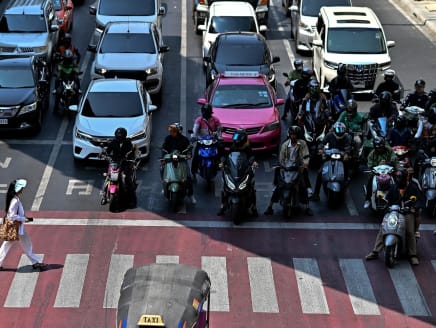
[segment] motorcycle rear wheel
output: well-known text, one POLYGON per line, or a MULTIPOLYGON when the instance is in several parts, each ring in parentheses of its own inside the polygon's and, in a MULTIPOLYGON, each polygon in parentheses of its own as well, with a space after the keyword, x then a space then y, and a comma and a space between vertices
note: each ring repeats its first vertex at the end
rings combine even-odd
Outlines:
POLYGON ((169 192, 169 200, 171 208, 175 213, 178 209, 180 201, 179 200, 179 196, 177 192, 169 192))
POLYGON ((390 268, 391 268, 394 266, 395 262, 395 246, 389 246, 385 247, 385 265, 390 268))
POLYGON ((119 195, 117 194, 110 194, 109 197, 108 201, 109 203, 109 208, 110 212, 117 212, 120 210, 120 206, 119 195))

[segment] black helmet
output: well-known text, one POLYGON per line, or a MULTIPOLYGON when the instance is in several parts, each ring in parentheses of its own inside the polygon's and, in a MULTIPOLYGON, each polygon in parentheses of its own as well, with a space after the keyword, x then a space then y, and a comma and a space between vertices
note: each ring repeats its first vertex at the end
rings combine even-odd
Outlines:
POLYGON ((349 99, 347 102, 347 112, 350 113, 356 113, 357 111, 357 106, 358 108, 357 102, 353 99, 349 99))
POLYGON ((407 180, 408 174, 406 170, 404 169, 400 169, 394 172, 394 178, 398 188, 400 189, 404 189, 407 185, 407 180))
POLYGON ((301 76, 304 79, 309 80, 313 74, 313 73, 309 68, 305 67, 304 67, 302 71, 301 76))
POLYGON ((237 129, 232 138, 233 142, 235 145, 235 146, 239 148, 243 146, 248 141, 248 137, 246 132, 244 129, 240 128, 241 129, 237 129))
POLYGON ((436 101, 436 88, 432 89, 431 89, 428 95, 429 96, 429 100, 430 98, 433 102, 436 101))
POLYGON ((392 94, 388 91, 383 91, 380 95, 379 100, 381 105, 382 104, 391 104, 392 100, 392 94))
POLYGON ((298 71, 302 71, 303 69, 303 60, 301 59, 295 59, 293 63, 294 69, 298 71))
POLYGON ((385 148, 385 142, 384 138, 380 137, 375 137, 373 141, 373 145, 374 149, 381 149, 385 148))
POLYGON ((296 135, 297 137, 297 139, 300 135, 301 130, 300 127, 296 126, 290 126, 288 129, 287 134, 290 139, 291 135, 296 135))
POLYGON ((391 80, 395 78, 396 73, 393 69, 389 69, 387 70, 386 70, 384 74, 384 78, 385 80, 387 79, 391 79, 391 80))
POLYGON ((434 106, 431 106, 428 114, 428 122, 433 125, 434 124, 436 124, 436 105, 432 105, 434 106))
POLYGON ((339 62, 337 69, 337 74, 338 76, 342 76, 344 77, 347 73, 347 68, 346 64, 340 63, 339 62))
POLYGON ((398 116, 396 120, 396 126, 399 128, 405 128, 407 124, 407 120, 406 117, 402 116, 398 116))
POLYGON ((213 111, 212 110, 212 106, 208 103, 207 103, 203 105, 201 109, 202 117, 206 119, 209 119, 212 115, 213 111))
POLYGON ((127 136, 127 130, 124 128, 120 127, 116 129, 114 134, 117 141, 121 141, 120 142, 125 140, 127 136))
POLYGON ((340 122, 336 122, 333 126, 333 131, 335 135, 339 138, 341 138, 345 135, 346 129, 346 127, 344 123, 340 122))
POLYGON ((424 80, 422 79, 418 79, 417 81, 416 79, 415 86, 415 87, 420 86, 421 86, 425 87, 425 83, 426 84, 424 80))
POLYGON ((66 49, 63 54, 63 60, 64 64, 71 64, 73 61, 73 53, 70 49, 66 49))

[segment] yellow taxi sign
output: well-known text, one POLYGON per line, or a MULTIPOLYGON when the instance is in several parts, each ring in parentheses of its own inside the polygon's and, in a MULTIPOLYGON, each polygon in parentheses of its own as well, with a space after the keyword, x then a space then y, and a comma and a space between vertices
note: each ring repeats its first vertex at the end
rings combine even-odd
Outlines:
POLYGON ((161 315, 142 315, 139 320, 137 324, 138 327, 165 327, 165 324, 161 315))

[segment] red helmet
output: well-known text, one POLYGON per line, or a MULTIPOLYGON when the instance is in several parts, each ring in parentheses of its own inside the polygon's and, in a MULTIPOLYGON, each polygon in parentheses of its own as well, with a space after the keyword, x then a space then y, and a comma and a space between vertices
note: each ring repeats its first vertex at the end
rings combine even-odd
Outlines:
POLYGON ((378 188, 383 191, 387 191, 389 189, 391 182, 391 176, 388 174, 381 174, 376 177, 376 179, 378 188))

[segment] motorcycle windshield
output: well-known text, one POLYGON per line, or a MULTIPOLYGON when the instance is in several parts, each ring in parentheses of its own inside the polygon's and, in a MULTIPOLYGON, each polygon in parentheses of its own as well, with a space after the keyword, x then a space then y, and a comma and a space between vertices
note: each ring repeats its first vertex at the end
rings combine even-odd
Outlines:
POLYGON ((231 176, 237 179, 244 176, 246 173, 249 166, 248 159, 245 153, 239 152, 233 152, 228 155, 228 169, 231 176))
POLYGON ((422 179, 422 183, 423 187, 432 189, 436 189, 436 168, 434 167, 429 167, 425 169, 424 174, 422 179))
POLYGON ((168 182, 172 182, 183 181, 187 179, 188 173, 188 166, 186 161, 180 161, 175 164, 172 162, 166 163, 164 171, 164 179, 168 181, 168 182))
POLYGON ((345 103, 348 99, 349 98, 348 94, 348 90, 346 89, 340 89, 341 100, 345 105, 345 103))
POLYGON ((387 135, 387 118, 385 117, 379 117, 378 119, 378 123, 381 131, 384 137, 385 136, 387 135))

